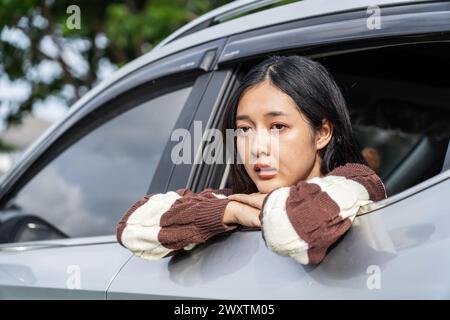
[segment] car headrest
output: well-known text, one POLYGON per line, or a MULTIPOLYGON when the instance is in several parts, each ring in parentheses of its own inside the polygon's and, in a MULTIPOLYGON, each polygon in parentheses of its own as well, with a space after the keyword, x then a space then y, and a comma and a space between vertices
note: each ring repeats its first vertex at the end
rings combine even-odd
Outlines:
POLYGON ((392 195, 402 191, 440 172, 442 168, 443 161, 446 151, 448 157, 447 145, 446 141, 436 141, 424 135, 406 133, 393 130, 388 130, 376 127, 360 126, 355 126, 355 135, 359 143, 363 149, 368 148, 379 153, 379 169, 378 173, 384 183, 389 194, 392 195))
POLYGON ((428 137, 422 137, 417 145, 413 149, 401 162, 389 177, 385 180, 385 186, 390 192, 394 194, 409 188, 440 171, 437 168, 442 162, 443 157, 442 148, 434 143, 432 143, 428 137))

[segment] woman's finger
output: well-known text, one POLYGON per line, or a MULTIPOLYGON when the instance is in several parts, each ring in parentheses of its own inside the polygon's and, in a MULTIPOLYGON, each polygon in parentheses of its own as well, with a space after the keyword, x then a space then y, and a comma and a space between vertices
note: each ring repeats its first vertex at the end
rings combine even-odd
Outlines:
POLYGON ((229 199, 243 203, 255 207, 254 202, 250 195, 244 194, 235 194, 228 196, 229 199))
POLYGON ((243 202, 246 200, 243 194, 233 194, 229 196, 228 195, 228 199, 236 201, 243 202))

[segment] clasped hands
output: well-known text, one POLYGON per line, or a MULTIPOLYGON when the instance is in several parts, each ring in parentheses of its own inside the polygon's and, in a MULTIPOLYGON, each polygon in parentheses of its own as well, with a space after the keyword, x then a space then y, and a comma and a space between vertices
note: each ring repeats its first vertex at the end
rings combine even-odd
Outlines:
POLYGON ((263 202, 267 194, 260 193, 244 194, 233 194, 227 197, 231 200, 226 207, 223 219, 223 224, 239 224, 243 226, 250 227, 261 227, 259 216, 260 212, 262 208, 263 202))

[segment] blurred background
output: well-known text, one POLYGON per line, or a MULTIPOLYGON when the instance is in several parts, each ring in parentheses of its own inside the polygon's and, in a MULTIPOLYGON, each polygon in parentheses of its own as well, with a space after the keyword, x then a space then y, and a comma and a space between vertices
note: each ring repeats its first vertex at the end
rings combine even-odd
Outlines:
POLYGON ((205 13, 231 1, 227 0, 138 0, 110 1, 98 0, 94 1, 36 0, 0 0, 0 176, 9 168, 26 147, 54 122, 60 120, 74 102, 104 78, 123 65, 149 51, 162 40, 178 28, 205 13), (78 6, 80 13, 80 20, 76 21, 76 9, 72 5, 78 6))

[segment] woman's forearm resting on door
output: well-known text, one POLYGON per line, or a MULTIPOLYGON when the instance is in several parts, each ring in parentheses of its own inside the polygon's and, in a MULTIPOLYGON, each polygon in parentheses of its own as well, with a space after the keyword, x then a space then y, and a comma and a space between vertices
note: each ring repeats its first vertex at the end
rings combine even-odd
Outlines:
POLYGON ((120 244, 129 249, 136 255, 143 258, 153 260, 162 258, 180 250, 190 250, 197 244, 202 243, 217 234, 233 230, 237 227, 223 224, 223 215, 229 200, 225 194, 229 193, 228 189, 218 190, 207 189, 199 193, 194 193, 187 189, 181 189, 174 192, 147 195, 135 203, 127 212, 121 220, 117 228, 117 239, 120 244))
POLYGON ((360 207, 371 202, 380 200, 386 197, 385 189, 379 177, 369 167, 358 164, 348 164, 335 169, 325 176, 299 182, 296 186, 279 188, 269 193, 265 199, 261 213, 263 236, 268 247, 273 251, 281 255, 290 256, 302 264, 316 264, 322 261, 326 254, 329 247, 348 231, 360 207))

